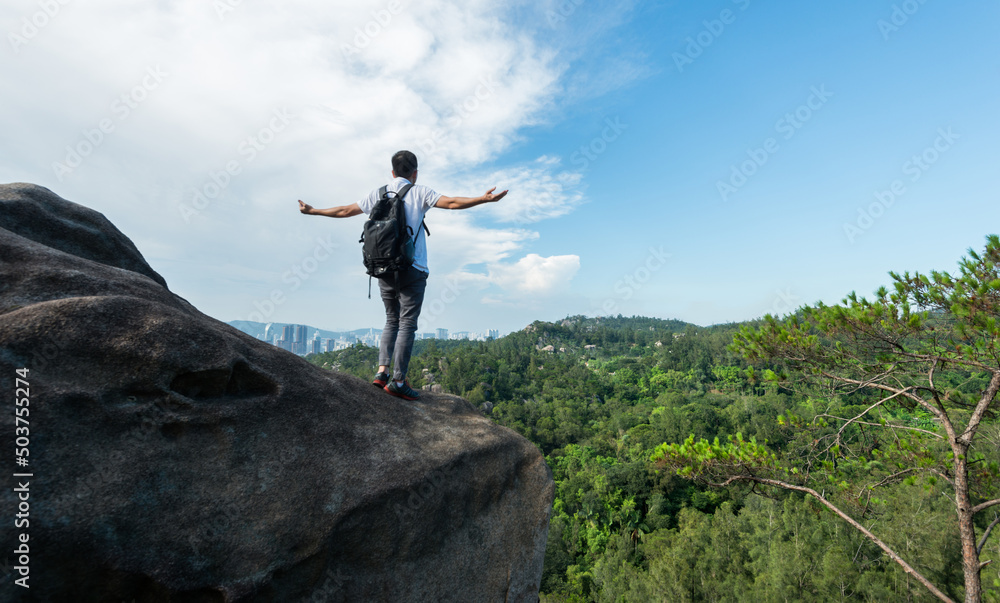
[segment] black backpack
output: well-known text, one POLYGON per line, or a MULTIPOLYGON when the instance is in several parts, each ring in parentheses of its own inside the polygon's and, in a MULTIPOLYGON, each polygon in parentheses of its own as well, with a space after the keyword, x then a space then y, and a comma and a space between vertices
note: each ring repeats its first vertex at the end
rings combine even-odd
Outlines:
MULTIPOLYGON (((364 265, 369 276, 379 278, 389 274, 404 271, 412 265, 414 260, 416 239, 412 228, 407 225, 404 208, 404 198, 414 184, 408 183, 398 193, 389 191, 386 185, 379 190, 379 198, 366 221, 361 238, 364 265)), ((426 233, 430 234, 425 224, 420 223, 426 233)))

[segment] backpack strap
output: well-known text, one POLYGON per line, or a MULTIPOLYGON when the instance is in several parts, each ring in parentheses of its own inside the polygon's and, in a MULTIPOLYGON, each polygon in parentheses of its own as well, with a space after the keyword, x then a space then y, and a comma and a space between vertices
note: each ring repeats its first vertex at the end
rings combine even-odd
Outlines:
POLYGON ((375 208, 378 208, 388 197, 388 185, 382 186, 379 190, 378 195, 378 199, 371 213, 375 213, 375 208))
MULTIPOLYGON (((405 196, 414 185, 413 183, 408 183, 395 194, 401 199, 405 198, 405 196)), ((422 221, 421 226, 428 236, 430 235, 429 229, 424 221, 422 221)), ((380 191, 380 197, 385 195, 386 187, 384 186, 380 191)), ((419 231, 417 234, 419 235, 419 231)))
MULTIPOLYGON (((413 183, 408 183, 402 187, 399 191, 395 193, 402 200, 405 196, 414 185, 413 183)), ((384 190, 388 187, 383 187, 383 193, 384 195, 384 190)))
POLYGON ((405 209, 404 206, 405 196, 413 186, 413 183, 409 183, 395 193, 396 197, 399 202, 396 205, 397 219, 397 223, 404 225, 406 229, 409 229, 412 236, 412 228, 409 227, 406 221, 405 209))
POLYGON ((418 228, 416 235, 414 238, 414 242, 418 238, 421 232, 421 229, 425 232, 428 237, 430 234, 429 230, 426 225, 425 221, 422 220, 421 224, 421 228, 418 228))

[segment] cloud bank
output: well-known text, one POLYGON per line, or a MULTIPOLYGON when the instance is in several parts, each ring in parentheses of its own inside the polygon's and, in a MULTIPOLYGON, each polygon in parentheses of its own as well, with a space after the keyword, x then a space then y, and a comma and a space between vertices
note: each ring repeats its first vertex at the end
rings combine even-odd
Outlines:
MULTIPOLYGON (((467 212, 431 211, 431 272, 472 284, 489 300, 521 299, 567 287, 579 267, 579 257, 568 253, 544 257, 528 250, 538 236, 530 225, 565 215, 583 202, 580 174, 564 168, 559 158, 547 157, 480 170, 519 143, 522 129, 549 121, 562 93, 566 65, 545 41, 553 32, 525 24, 540 23, 550 6, 519 3, 377 0, 345 3, 294 0, 278 4, 231 0, 136 3, 119 0, 17 2, 0 7, 0 27, 8 40, 0 70, 6 85, 0 105, 0 125, 14 144, 3 145, 3 178, 36 182, 106 214, 135 242, 176 291, 223 320, 245 318, 276 289, 287 298, 270 319, 319 323, 327 316, 315 306, 316 295, 336 300, 343 323, 366 324, 374 313, 340 288, 362 270, 353 244, 362 224, 303 217, 295 212, 297 198, 322 207, 353 202, 389 178, 388 158, 399 148, 411 148, 421 159, 421 182, 449 195, 476 195, 496 184, 513 191, 503 203, 467 212), (325 236, 330 257, 298 283, 286 276, 310 257, 325 236)), ((467 296, 451 310, 458 315, 474 315, 482 297, 467 296)))

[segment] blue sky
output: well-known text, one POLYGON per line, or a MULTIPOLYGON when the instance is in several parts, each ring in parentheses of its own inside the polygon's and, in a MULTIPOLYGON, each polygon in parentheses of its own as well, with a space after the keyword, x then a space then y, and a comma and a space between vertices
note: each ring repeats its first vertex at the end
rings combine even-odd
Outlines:
POLYGON ((133 240, 174 291, 221 321, 262 319, 346 330, 381 324, 381 304, 368 295, 357 239, 363 219, 333 220, 298 215, 297 198, 321 207, 354 202, 387 179, 391 152, 410 147, 421 159, 421 182, 451 196, 479 194, 495 184, 512 191, 502 203, 463 212, 433 210, 428 216, 431 277, 420 330, 516 330, 536 319, 554 320, 572 314, 640 314, 707 324, 749 319, 821 300, 832 304, 853 290, 866 294, 888 281, 887 271, 952 269, 961 255, 998 230, 1000 43, 994 33, 1000 4, 984 1, 702 2, 334 2, 238 2, 234 0, 136 4, 122 0, 59 3, 15 0, 0 7, 0 27, 7 34, 0 69, 5 85, 0 120, 5 133, 0 182, 35 182, 104 213, 133 240))

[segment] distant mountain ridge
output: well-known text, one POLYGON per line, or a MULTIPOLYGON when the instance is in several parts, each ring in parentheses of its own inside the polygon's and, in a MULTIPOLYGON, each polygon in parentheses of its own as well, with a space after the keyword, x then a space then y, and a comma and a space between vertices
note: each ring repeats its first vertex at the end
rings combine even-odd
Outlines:
MULTIPOLYGON (((688 328, 701 329, 725 328, 732 325, 715 325, 711 327, 704 327, 679 320, 636 316, 608 316, 590 317, 579 315, 573 315, 560 320, 548 321, 538 320, 511 334, 530 330, 545 325, 565 327, 575 326, 580 332, 589 332, 600 328, 644 330, 677 333, 684 333, 688 328)), ((307 328, 306 340, 311 340, 318 331, 320 339, 339 339, 348 334, 361 338, 370 333, 381 336, 381 328, 365 328, 346 331, 330 331, 307 325, 301 325, 307 328)), ((300 323, 265 323, 241 320, 237 320, 226 323, 257 339, 263 338, 267 324, 272 324, 275 331, 280 333, 285 326, 300 326, 300 323)))

